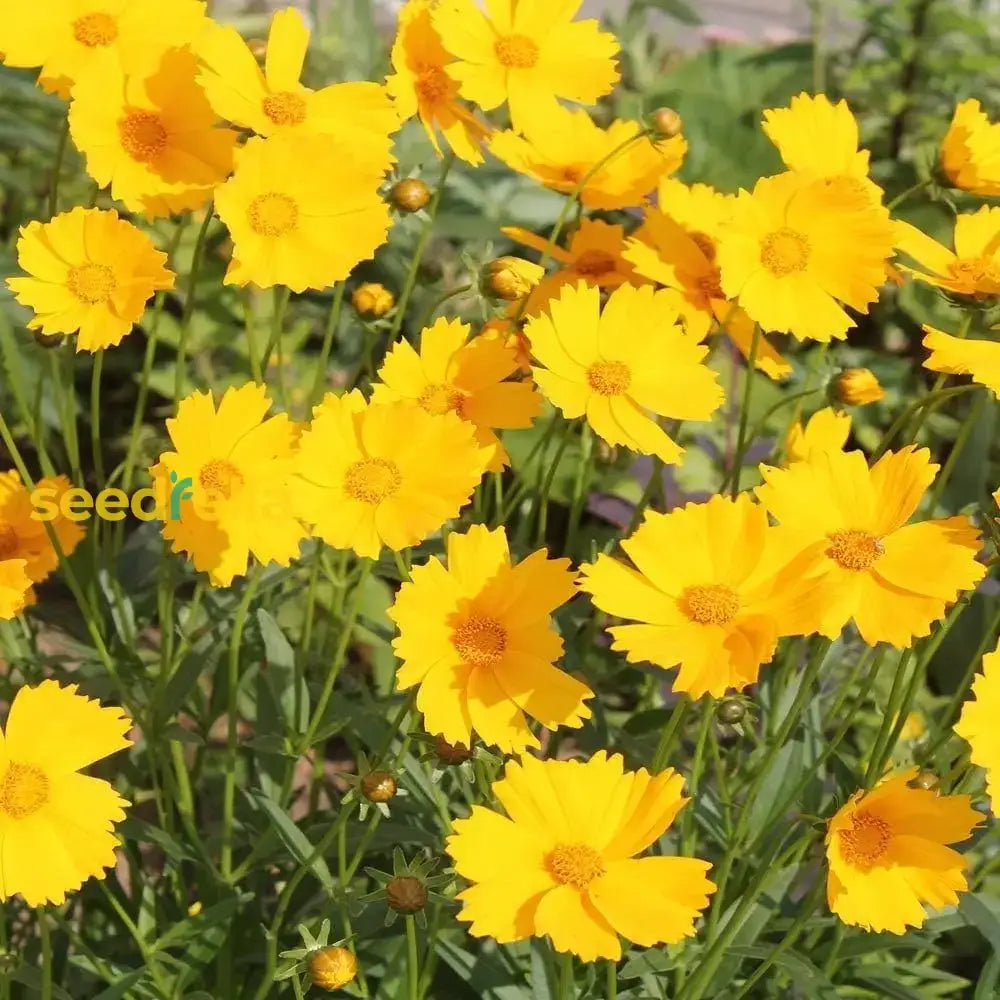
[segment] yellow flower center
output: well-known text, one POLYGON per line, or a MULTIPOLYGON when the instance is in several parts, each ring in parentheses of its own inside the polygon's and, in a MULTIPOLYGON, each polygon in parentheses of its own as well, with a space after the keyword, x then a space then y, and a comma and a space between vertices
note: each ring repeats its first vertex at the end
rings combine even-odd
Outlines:
POLYGON ((532 68, 538 63, 539 51, 535 42, 529 37, 519 34, 498 37, 495 43, 495 53, 500 63, 504 66, 510 68, 532 68))
POLYGON ((135 161, 145 163, 151 162, 166 149, 169 136, 161 116, 155 112, 146 110, 130 110, 118 123, 119 136, 121 144, 126 153, 135 161))
POLYGON ((220 495, 228 500, 244 483, 244 477, 238 468, 228 460, 213 459, 202 467, 199 472, 199 483, 207 493, 220 495))
POLYGON ((479 665, 490 665, 499 662, 506 648, 507 640, 507 631, 499 622, 492 618, 474 615, 465 620, 452 633, 452 644, 464 662, 479 665))
POLYGON ((693 621, 700 624, 725 625, 737 615, 741 606, 738 594, 729 586, 722 584, 712 584, 687 587, 682 594, 681 603, 684 613, 693 621))
POLYGON ((826 554, 845 569, 860 571, 869 569, 884 552, 884 545, 881 539, 867 531, 849 530, 835 533, 828 536, 831 543, 830 547, 826 550, 826 554))
POLYGON ((952 262, 949 268, 951 276, 955 283, 961 286, 963 291, 969 294, 981 292, 980 286, 984 284, 1000 284, 1000 270, 992 258, 979 257, 959 259, 952 262))
POLYGON ((586 277, 598 278, 607 274, 614 273, 616 269, 616 259, 614 255, 601 250, 588 250, 581 254, 574 264, 572 269, 577 273, 586 277))
POLYGON ((11 762, 8 766, 0 783, 0 811, 14 819, 21 819, 36 813, 49 800, 49 779, 42 769, 34 765, 11 762))
POLYGON ((9 524, 0 522, 0 561, 12 558, 19 549, 19 543, 17 534, 14 528, 9 524))
POLYGON ((426 387, 420 396, 418 401, 425 411, 433 415, 441 415, 454 411, 461 416, 465 397, 464 393, 448 384, 433 384, 426 387))
POLYGON ((402 482, 402 476, 397 466, 391 461, 379 458, 370 458, 353 463, 345 472, 344 489, 348 496, 363 503, 375 505, 396 493, 402 482))
POLYGON ((707 234, 699 231, 689 233, 691 239, 698 247, 709 262, 714 262, 717 255, 717 246, 715 240, 707 234))
POLYGON ((267 96, 263 102, 263 110, 266 116, 276 125, 298 125, 305 121, 307 109, 305 100, 298 94, 291 92, 280 92, 267 96))
POLYGON ((92 48, 107 46, 114 42, 118 36, 118 26, 114 17, 104 12, 92 12, 82 16, 74 21, 72 25, 74 37, 77 41, 86 46, 92 48))
POLYGON ((282 236, 294 230, 298 224, 299 210, 296 201, 285 194, 270 192, 256 197, 251 201, 248 211, 248 217, 251 228, 260 235, 273 237, 282 236))
POLYGON ((885 855, 892 838, 892 829, 886 821, 863 810, 854 815, 852 828, 839 831, 842 855, 849 863, 858 867, 870 867, 875 864, 885 855))
POLYGON ((628 366, 619 361, 599 361, 590 366, 586 373, 587 381, 594 392, 604 396, 617 396, 626 392, 630 385, 632 380, 631 372, 628 366))
POLYGON ((419 99, 425 103, 433 104, 439 101, 448 94, 451 86, 450 79, 443 69, 437 66, 433 66, 425 69, 419 73, 415 81, 414 86, 419 99))
POLYGON ((594 848, 584 844, 559 844, 545 858, 544 862, 547 869, 554 879, 561 884, 569 884, 582 891, 596 878, 606 873, 602 857, 594 848))
POLYGON ((762 265, 774 275, 778 277, 805 270, 809 259, 810 247, 808 238, 800 232, 787 228, 782 228, 765 236, 761 243, 760 260, 762 265))
POLYGON ((117 286, 113 270, 109 266, 90 263, 71 268, 67 276, 67 286, 72 294, 81 301, 90 305, 107 302, 117 286))
POLYGON ((698 277, 695 282, 698 291, 705 299, 724 298, 724 294, 721 287, 721 275, 719 269, 713 267, 711 271, 698 277))
POLYGON ((564 181, 574 186, 579 184, 588 171, 578 166, 567 166, 562 169, 562 176, 564 181))

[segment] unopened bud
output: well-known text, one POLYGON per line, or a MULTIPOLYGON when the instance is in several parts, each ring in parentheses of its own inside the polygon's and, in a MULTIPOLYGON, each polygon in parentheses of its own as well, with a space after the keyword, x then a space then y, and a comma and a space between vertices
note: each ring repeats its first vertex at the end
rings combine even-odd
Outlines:
POLYGON ((912 780, 912 785, 916 788, 924 790, 934 790, 938 785, 938 779, 936 775, 928 771, 922 771, 912 780))
POLYGON ((739 698, 727 698, 720 702, 716 709, 716 716, 719 721, 728 725, 734 725, 740 722, 745 717, 746 711, 744 703, 739 698))
POLYGON ((64 335, 60 334, 46 334, 37 330, 33 332, 34 341, 40 346, 44 348, 50 348, 57 347, 64 341, 64 335))
POLYGON ((386 771, 376 770, 368 773, 362 778, 361 787, 362 792, 367 799, 375 803, 387 803, 397 794, 398 786, 394 777, 386 771))
POLYGON ((379 318, 388 312, 395 303, 393 294, 380 283, 364 283, 357 287, 352 296, 352 303, 357 312, 364 317, 379 318))
POLYGON ((516 301, 525 297, 538 285, 545 273, 544 268, 520 258, 509 256, 505 256, 490 262, 486 267, 486 276, 484 292, 506 301, 516 301))
POLYGON ((397 876, 386 885, 386 902, 391 909, 398 913, 406 915, 417 913, 425 908, 428 898, 427 891, 421 880, 413 876, 397 876))
POLYGON ((682 117, 674 109, 667 107, 662 107, 653 112, 652 121, 653 125, 657 132, 664 137, 671 138, 681 134, 683 127, 682 117))
POLYGON ((422 180, 415 178, 407 178, 396 183, 390 192, 391 201, 398 210, 408 213, 414 213, 425 207, 431 199, 432 193, 428 185, 422 180))
POLYGON ((833 382, 833 392, 836 399, 846 405, 863 405, 879 401, 884 398, 885 393, 876 376, 868 368, 849 368, 841 372, 833 382))
POLYGON ((321 989, 328 991, 340 989, 352 981, 357 975, 357 962, 353 953, 344 947, 332 946, 313 953, 309 960, 309 971, 311 982, 321 989))

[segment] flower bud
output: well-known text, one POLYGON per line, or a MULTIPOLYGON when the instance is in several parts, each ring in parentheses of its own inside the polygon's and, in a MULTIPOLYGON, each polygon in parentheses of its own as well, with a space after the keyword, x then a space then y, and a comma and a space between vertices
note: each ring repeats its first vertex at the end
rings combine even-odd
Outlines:
POLYGON ((921 771, 910 783, 915 787, 924 790, 934 790, 938 785, 938 779, 936 775, 928 771, 921 771))
POLYGON ((398 787, 395 779, 390 773, 380 770, 374 770, 365 775, 361 782, 361 791, 369 801, 376 803, 388 803, 397 793, 398 787))
POLYGON ((309 960, 309 971, 311 982, 320 989, 331 991, 342 988, 353 980, 357 973, 357 962, 353 953, 344 947, 332 946, 313 953, 309 960))
POLYGON ((667 107, 661 107, 652 114, 652 124, 656 131, 664 137, 671 138, 681 134, 683 127, 682 117, 674 109, 667 107))
POLYGON ((484 292, 506 301, 516 301, 525 297, 538 285, 545 273, 542 267, 520 258, 509 256, 505 256, 490 262, 486 267, 486 279, 484 283, 484 292))
POLYGON ((389 907, 396 912, 405 915, 413 914, 422 910, 426 905, 428 897, 427 891, 421 880, 413 876, 396 876, 386 885, 386 901, 389 907))
POLYGON ((391 190, 390 197, 393 204, 400 212, 414 213, 425 207, 431 199, 432 193, 428 185, 422 180, 415 178, 408 178, 398 181, 391 190))
POLYGON ((833 393, 836 399, 845 405, 863 405, 884 399, 885 393, 876 376, 868 368, 849 368, 841 372, 833 382, 833 393))
POLYGON ((434 746, 435 753, 440 763, 447 765, 459 765, 472 758, 472 751, 463 745, 450 743, 441 736, 436 736, 434 746))
POLYGON ((746 709, 743 701, 737 698, 726 698, 717 705, 716 712, 716 716, 719 722, 729 725, 733 725, 742 721, 746 713, 746 709))
POLYGON ((393 294, 380 283, 363 283, 356 288, 352 296, 352 303, 357 312, 364 317, 378 318, 387 313, 395 303, 393 294))

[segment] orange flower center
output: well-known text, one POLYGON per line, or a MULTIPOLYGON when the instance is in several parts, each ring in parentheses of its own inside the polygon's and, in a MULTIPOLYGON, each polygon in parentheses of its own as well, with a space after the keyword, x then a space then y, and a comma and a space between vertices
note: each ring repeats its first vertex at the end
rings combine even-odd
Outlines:
POLYGON ((10 762, 0 784, 0 811, 14 819, 21 819, 36 813, 49 800, 49 780, 44 771, 35 765, 10 762))
POLYGON ((120 142, 126 153, 136 162, 149 163, 164 151, 168 142, 168 133, 160 115, 155 112, 146 110, 131 110, 118 123, 120 142))
POLYGON ((0 561, 6 560, 12 558, 19 549, 19 543, 17 534, 14 528, 9 524, 0 522, 0 561))
POLYGON ((765 236, 761 243, 760 258, 761 264, 774 275, 778 277, 802 271, 806 268, 810 254, 810 246, 808 238, 800 232, 787 228, 781 228, 765 236))
POLYGON ((345 471, 344 488, 348 496, 360 502, 372 505, 376 505, 397 492, 402 482, 402 476, 397 466, 391 461, 379 458, 369 458, 354 463, 345 471))
POLYGON ((294 230, 298 226, 299 211, 298 206, 294 199, 284 194, 272 192, 255 197, 251 202, 248 211, 248 217, 251 228, 259 235, 273 237, 282 236, 294 230))
POLYGON ((571 885, 580 890, 585 890, 595 878, 605 874, 605 870, 602 857, 594 848, 584 844, 559 844, 544 859, 545 866, 554 879, 560 884, 571 885))
POLYGON ((539 51, 535 42, 529 37, 519 34, 512 34, 505 36, 498 37, 495 43, 495 52, 500 64, 508 68, 532 68, 538 63, 539 51))
POLYGON ((729 586, 721 584, 712 584, 687 587, 681 597, 682 610, 693 621, 699 624, 724 625, 731 621, 738 613, 741 606, 738 594, 729 586))
POLYGON ((630 386, 632 379, 631 372, 627 365, 619 361, 599 361, 590 366, 586 373, 587 381, 594 392, 604 396, 617 396, 623 394, 630 386))
POLYGON ((713 267, 709 272, 699 276, 695 282, 698 291, 707 299, 716 299, 725 297, 721 287, 721 275, 719 269, 713 267))
POLYGON ((461 416, 465 397, 464 393, 448 384, 433 384, 426 387, 420 396, 418 401, 425 411, 433 415, 441 415, 453 411, 461 416))
POLYGON ((717 246, 715 240, 705 233, 698 231, 694 231, 689 234, 691 239, 698 247, 709 262, 714 262, 717 255, 717 246))
POLYGON ((82 16, 74 21, 72 25, 74 37, 77 41, 86 46, 92 48, 107 46, 114 42, 118 36, 118 26, 114 17, 104 12, 92 12, 82 16))
POLYGON ((220 495, 226 499, 230 499, 234 492, 244 485, 244 477, 238 468, 228 460, 213 459, 202 467, 199 472, 199 483, 207 493, 220 495))
POLYGON ((491 665, 499 662, 506 648, 507 640, 507 630, 494 618, 473 615, 460 624, 452 633, 452 644, 464 662, 479 665, 491 665))
POLYGON ((586 277, 600 278, 605 275, 616 272, 616 256, 601 250, 587 250, 573 263, 573 270, 586 277))
POLYGON ((443 69, 437 66, 433 66, 425 69, 418 74, 414 84, 419 99, 426 103, 433 104, 439 101, 449 93, 451 85, 450 79, 443 69))
POLYGON ((265 98, 263 102, 263 110, 266 116, 276 125, 298 125, 305 121, 307 109, 306 102, 300 95, 290 92, 278 92, 265 98))
POLYGON ((884 545, 882 540, 869 532, 853 530, 834 533, 828 536, 831 546, 826 550, 826 554, 845 569, 860 571, 869 569, 884 553, 884 545))
POLYGON ((109 266, 90 263, 71 268, 67 276, 67 286, 72 294, 81 301, 90 305, 107 302, 117 286, 113 270, 109 266))
POLYGON ((850 864, 864 868, 874 866, 885 854, 892 839, 892 829, 886 821, 868 812, 863 811, 854 814, 852 828, 839 831, 842 855, 850 864))
POLYGON ((565 182, 575 186, 579 184, 588 171, 578 166, 567 166, 562 169, 562 176, 565 182))
POLYGON ((953 280, 968 294, 981 293, 985 291, 992 292, 993 289, 984 290, 979 287, 984 284, 993 285, 1000 283, 1000 269, 992 258, 979 257, 959 259, 952 262, 949 268, 953 280))

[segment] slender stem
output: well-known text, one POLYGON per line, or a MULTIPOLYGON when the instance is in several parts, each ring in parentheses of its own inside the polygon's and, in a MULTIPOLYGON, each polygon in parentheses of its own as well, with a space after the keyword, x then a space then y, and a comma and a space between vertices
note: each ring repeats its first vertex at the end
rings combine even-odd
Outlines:
POLYGON ((572 953, 558 953, 559 977, 558 983, 557 1000, 571 1000, 574 995, 574 974, 572 953))
POLYGON ((680 734, 684 720, 692 703, 688 695, 680 695, 674 707, 670 717, 662 732, 652 759, 650 769, 653 774, 658 773, 664 769, 674 745, 680 734))
POLYGON ((419 1000, 420 967, 415 918, 411 913, 405 916, 407 948, 408 985, 408 1000, 419 1000))
POLYGON ((444 294, 432 303, 425 312, 420 322, 418 329, 422 330, 429 326, 431 321, 442 305, 454 298, 473 290, 475 286, 471 284, 466 284, 444 294))
POLYGON ((617 1000, 618 990, 617 964, 613 961, 609 960, 606 965, 606 983, 607 981, 606 996, 607 1000, 617 1000))
POLYGON ((569 443, 572 432, 573 424, 567 423, 561 440, 553 457, 550 462, 536 500, 537 524, 536 544, 542 545, 546 539, 549 494, 560 464, 564 452, 569 443))
POLYGON ((174 387, 174 401, 179 404, 182 394, 186 362, 187 340, 196 302, 196 285, 201 263, 203 258, 207 235, 213 216, 213 208, 210 204, 205 210, 205 216, 198 233, 192 257, 180 327, 176 361, 174 387))
MULTIPOLYGON (((271 329, 271 334, 261 362, 261 369, 265 379, 267 376, 271 357, 275 350, 280 347, 280 342, 285 313, 289 302, 291 293, 289 288, 281 286, 274 289, 273 307, 271 329)), ((279 348, 278 374, 279 389, 281 388, 283 379, 281 371, 281 356, 279 348)))
MULTIPOLYGON (((980 387, 973 384, 946 389, 934 390, 906 408, 883 435, 878 445, 870 457, 870 462, 873 463, 885 453, 897 435, 912 418, 923 411, 934 407, 948 399, 970 392, 977 391, 980 387)), ((923 415, 919 423, 918 430, 923 421, 923 415)), ((911 441, 914 435, 909 435, 911 441)))
POLYGON ((916 183, 902 192, 891 200, 887 205, 887 210, 891 212, 910 197, 912 195, 927 187, 931 184, 931 178, 927 178, 916 183))
POLYGON ((36 912, 41 940, 42 962, 41 1000, 52 1000, 53 992, 52 947, 49 925, 45 908, 40 906, 36 912))
POLYGON ((739 427, 736 450, 730 475, 732 484, 732 494, 735 498, 739 494, 743 460, 747 445, 747 433, 753 388, 756 378, 756 362, 761 336, 760 325, 755 324, 750 350, 745 369, 745 382, 743 400, 741 406, 739 427))
MULTIPOLYGON (((688 793, 693 800, 697 799, 697 793, 704 765, 705 753, 714 713, 714 706, 711 698, 705 698, 702 707, 702 716, 698 732, 687 789, 688 793)), ((682 854, 689 855, 694 852, 695 840, 694 809, 686 809, 682 817, 682 854)))
POLYGON ((69 137, 69 116, 68 109, 58 141, 48 196, 48 214, 50 218, 56 216, 58 209, 58 199, 61 174, 69 137))
POLYGON ((565 548, 565 553, 572 553, 590 486, 596 454, 594 436, 588 424, 585 424, 582 434, 582 442, 583 454, 582 459, 578 464, 567 529, 565 548))
POLYGON ((105 482, 100 427, 100 417, 101 409, 100 405, 101 385, 104 357, 104 350, 100 349, 95 353, 93 362, 91 388, 91 409, 90 413, 92 458, 98 485, 103 486, 105 482))
POLYGON ((310 414, 313 407, 321 401, 327 376, 327 369, 335 335, 338 330, 346 293, 346 280, 337 284, 328 315, 320 354, 317 364, 316 373, 310 398, 310 414))
POLYGON ((987 396, 985 392, 980 392, 973 403, 968 414, 959 431, 943 468, 935 480, 929 497, 928 511, 932 516, 947 485, 970 436, 975 428, 981 412, 987 401, 987 396))
POLYGON ((254 305, 256 292, 249 286, 244 291, 243 297, 244 313, 244 328, 247 344, 248 361, 252 378, 258 385, 263 384, 264 380, 256 335, 256 318, 254 305))

